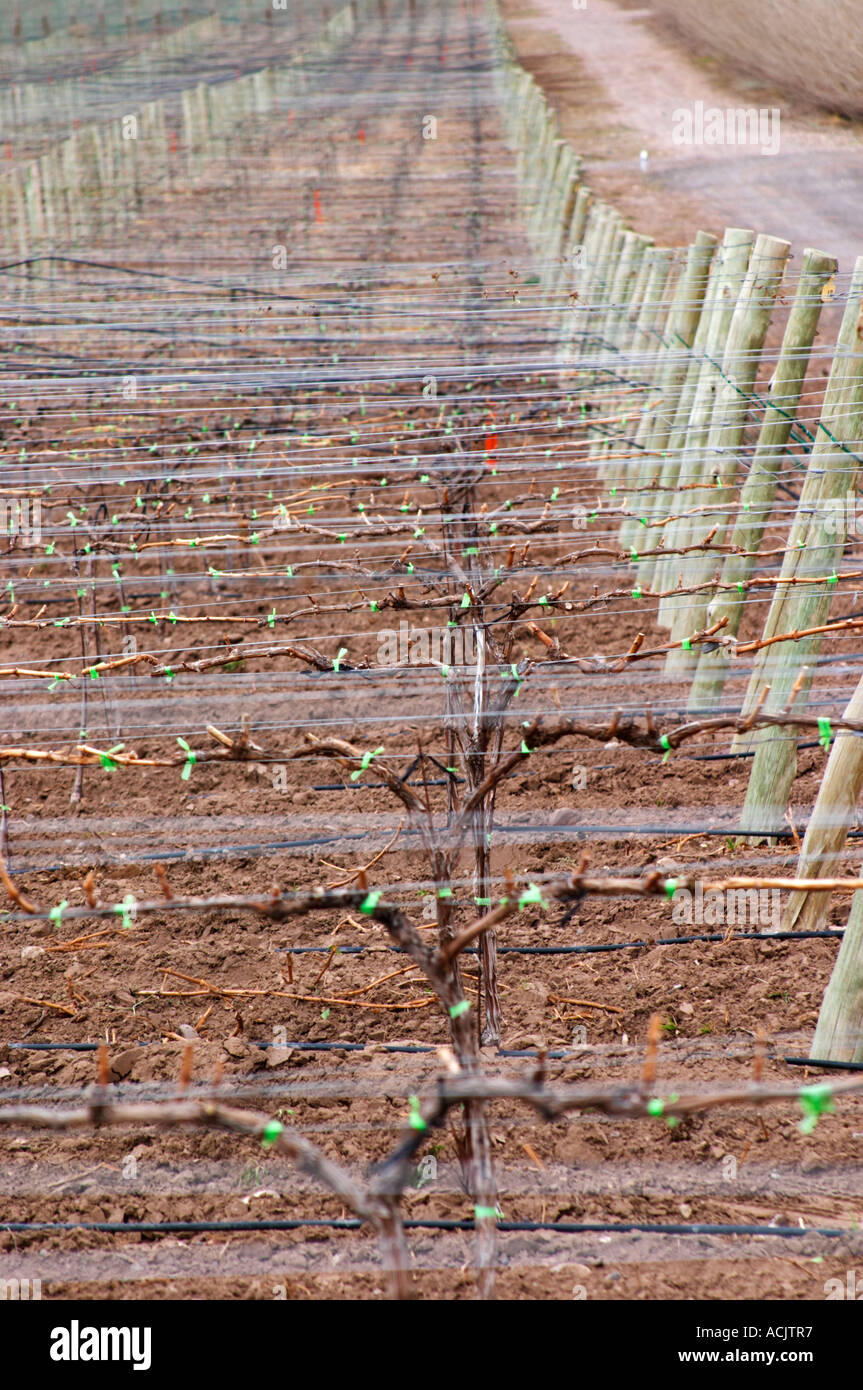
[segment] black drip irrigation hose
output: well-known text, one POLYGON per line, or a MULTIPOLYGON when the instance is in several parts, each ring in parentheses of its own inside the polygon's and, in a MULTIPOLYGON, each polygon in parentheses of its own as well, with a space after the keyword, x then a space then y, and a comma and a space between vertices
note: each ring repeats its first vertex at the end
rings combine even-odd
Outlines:
MULTIPOLYGON (((736 933, 728 939, 723 933, 709 933, 619 943, 532 947, 518 946, 498 946, 498 954, 539 955, 558 955, 604 953, 623 950, 705 942, 825 939, 843 938, 845 930, 837 928, 812 931, 771 932, 736 933)), ((333 947, 277 947, 275 953, 294 954, 331 954, 333 947)), ((362 946, 335 947, 339 954, 360 954, 374 948, 362 946)), ((477 948, 466 948, 461 954, 468 955, 477 955, 477 948)), ((403 954, 400 948, 387 947, 394 954, 403 954)))
MULTIPOLYGON (((616 943, 578 944, 559 946, 498 946, 498 954, 549 956, 606 953, 632 949, 652 949, 657 946, 670 946, 703 942, 774 941, 821 939, 841 939, 844 935, 843 927, 810 931, 736 933, 729 937, 722 933, 708 933, 616 943)), ((360 955, 372 950, 380 954, 380 947, 370 947, 359 945, 336 946, 274 947, 274 953, 291 955, 314 954, 329 955, 335 950, 340 955, 360 955)), ((386 950, 395 955, 405 954, 400 947, 386 946, 386 950)), ((477 947, 467 947, 462 955, 478 955, 477 947)))
MULTIPOLYGON (((576 945, 557 947, 499 947, 500 954, 549 955, 585 954, 703 942, 722 942, 728 939, 721 932, 670 938, 592 945, 576 945)), ((436 1045, 361 1043, 338 1041, 273 1043, 252 1040, 251 1045, 263 1049, 280 1045, 299 1051, 332 1051, 363 1052, 368 1047, 382 1048, 386 1053, 421 1054, 437 1051, 436 1045)), ((840 929, 825 929, 817 931, 766 933, 737 933, 730 941, 769 941, 843 938, 844 932, 840 929)), ((101 1045, 93 1042, 11 1042, 6 1044, 10 1050, 93 1052, 101 1045)), ((785 1058, 792 1065, 826 1066, 832 1069, 863 1070, 863 1063, 816 1062, 809 1059, 785 1058)), ((330 954, 330 947, 278 947, 278 954, 330 954)), ((537 1049, 498 1049, 497 1055, 504 1057, 536 1057, 537 1049)), ((572 1056, 582 1056, 581 1052, 553 1050, 545 1054, 551 1059, 557 1060, 572 1056)), ((362 954, 371 948, 361 946, 338 947, 340 954, 362 954)), ((160 1044, 155 1040, 143 1040, 127 1046, 143 1047, 160 1044)), ((402 954, 399 948, 388 947, 392 954, 402 954)), ((464 954, 476 954, 476 948, 469 948, 464 954)))
MULTIPOLYGON (((311 1228, 354 1231, 367 1224, 358 1218, 307 1218, 284 1220, 187 1221, 139 1222, 1 1222, 0 1232, 20 1233, 88 1231, 109 1234, 181 1234, 290 1231, 311 1228)), ((561 1234, 613 1234, 638 1233, 683 1236, 768 1236, 786 1239, 813 1236, 837 1240, 860 1232, 854 1228, 832 1228, 693 1223, 669 1224, 642 1222, 596 1223, 514 1221, 500 1220, 495 1224, 500 1232, 551 1232, 561 1234)), ((410 1230, 474 1231, 476 1222, 470 1219, 404 1220, 404 1228, 410 1230)))
POLYGON ((863 1062, 844 1061, 787 1056, 782 1059, 787 1064, 793 1066, 803 1066, 830 1070, 849 1071, 863 1071, 863 1062))
MULTIPOLYGON (((750 838, 793 839, 791 829, 774 828, 741 830, 734 827, 724 827, 642 825, 638 827, 625 825, 583 824, 574 822, 568 826, 540 826, 529 824, 493 825, 494 836, 503 838, 523 832, 537 837, 543 830, 554 840, 568 831, 576 831, 578 839, 590 836, 612 837, 665 838, 692 835, 740 840, 750 838)), ((322 848, 344 841, 360 842, 367 839, 367 834, 346 832, 301 839, 243 843, 220 846, 203 846, 189 850, 162 850, 143 853, 135 859, 135 863, 161 862, 165 863, 216 860, 238 857, 261 857, 287 850, 322 848)), ((43 872, 63 872, 69 867, 67 862, 39 863, 32 860, 15 866, 18 873, 43 872)), ((863 826, 847 830, 847 839, 863 839, 863 826)), ((89 861, 97 865, 111 865, 117 862, 109 857, 97 857, 89 861)), ((417 837, 418 831, 405 827, 402 839, 417 837)), ((809 827, 802 823, 797 829, 798 835, 809 827)), ((385 784, 368 783, 366 790, 385 784)))

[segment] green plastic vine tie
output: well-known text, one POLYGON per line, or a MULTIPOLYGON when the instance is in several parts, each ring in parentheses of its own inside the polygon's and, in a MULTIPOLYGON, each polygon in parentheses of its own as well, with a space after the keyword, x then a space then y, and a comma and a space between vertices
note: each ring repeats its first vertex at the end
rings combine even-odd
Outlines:
POLYGON ((186 754, 186 759, 181 774, 181 779, 185 781, 189 780, 192 769, 196 762, 196 755, 184 738, 178 736, 177 742, 186 754))
POLYGON ((382 745, 374 750, 368 751, 362 755, 361 764, 361 768, 351 773, 351 781, 357 781, 364 771, 368 768, 374 757, 384 752, 384 746, 382 745))
POLYGON ((68 905, 68 900, 62 900, 59 904, 51 909, 48 914, 49 920, 57 927, 61 926, 62 916, 64 911, 68 905))
POLYGON ((663 764, 670 758, 671 747, 668 735, 663 734, 660 739, 660 746, 666 751, 662 760, 663 764))
POLYGON ((669 899, 673 898, 677 888, 677 880, 670 878, 664 881, 664 892, 669 899))
POLYGON ((368 893, 359 908, 360 912, 365 915, 371 915, 375 910, 382 895, 380 890, 376 890, 368 893))
POLYGON ((801 1134, 809 1135, 814 1131, 822 1114, 833 1113, 835 1109, 831 1087, 824 1085, 805 1088, 799 1092, 798 1099, 805 1116, 798 1125, 801 1134))
POLYGON ((830 749, 833 735, 829 718, 823 717, 818 717, 819 742, 820 744, 828 753, 830 749))
POLYGON ((120 743, 100 755, 100 762, 102 766, 108 770, 115 770, 121 765, 115 761, 114 756, 124 748, 124 743, 120 743))
POLYGON ((542 896, 540 888, 534 884, 530 884, 518 900, 518 907, 520 910, 529 905, 534 904, 538 905, 544 908, 548 906, 542 896))
POLYGON ((449 1016, 454 1020, 460 1017, 468 1011, 471 1006, 468 1000, 464 999, 449 1007, 449 1016))
POLYGON ((133 917, 136 906, 136 901, 133 895, 129 892, 121 902, 114 904, 112 909, 114 913, 120 915, 122 919, 122 929, 131 929, 133 922, 133 917))
POLYGON ((409 1126, 414 1130, 418 1132, 425 1132, 428 1127, 426 1122, 423 1118, 420 1109, 419 1101, 417 1095, 412 1095, 408 1097, 410 1110, 409 1117, 409 1126))
POLYGON ((262 1149, 267 1150, 275 1144, 282 1133, 284 1128, 280 1122, 276 1120, 269 1120, 265 1126, 262 1133, 261 1145, 262 1149))
MULTIPOLYGON (((648 1109, 650 1110, 650 1105, 659 1105, 661 1108, 657 1111, 651 1110, 651 1114, 663 1115, 665 1104, 675 1104, 680 1098, 678 1093, 671 1093, 665 1102, 658 1100, 650 1102, 648 1109)), ((680 1124, 680 1119, 676 1116, 665 1116, 666 1123, 669 1128, 674 1128, 680 1124)))

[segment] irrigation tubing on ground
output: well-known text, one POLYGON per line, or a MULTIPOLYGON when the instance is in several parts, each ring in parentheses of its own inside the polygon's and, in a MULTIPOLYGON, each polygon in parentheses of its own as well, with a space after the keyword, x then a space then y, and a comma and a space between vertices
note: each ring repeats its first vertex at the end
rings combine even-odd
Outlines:
MULTIPOLYGON (((222 1221, 106 1222, 0 1222, 0 1232, 23 1234, 35 1232, 61 1233, 83 1230, 108 1234, 193 1234, 241 1232, 258 1233, 317 1228, 352 1231, 361 1229, 366 1223, 358 1218, 296 1218, 222 1221)), ((632 1233, 677 1236, 767 1236, 787 1239, 813 1236, 830 1239, 839 1239, 860 1233, 848 1228, 744 1225, 740 1224, 621 1222, 617 1223, 518 1221, 499 1220, 496 1224, 498 1231, 505 1233, 526 1232, 548 1232, 560 1234, 623 1234, 632 1233)), ((406 1230, 472 1231, 476 1228, 474 1219, 406 1219, 403 1224, 406 1230)))

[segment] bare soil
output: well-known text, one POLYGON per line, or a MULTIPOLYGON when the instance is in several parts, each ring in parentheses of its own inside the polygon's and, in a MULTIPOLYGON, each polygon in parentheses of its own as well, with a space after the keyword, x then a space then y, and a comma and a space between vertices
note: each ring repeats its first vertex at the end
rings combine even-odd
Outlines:
MULTIPOLYGON (((0 1100, 78 1102, 95 1077, 95 1055, 61 1045, 106 1042, 118 1096, 175 1097, 188 1027, 197 1033, 192 1094, 216 1094, 288 1119, 335 1158, 361 1171, 391 1150, 414 1096, 437 1074, 448 1027, 415 971, 405 974, 377 925, 334 913, 277 926, 237 911, 143 916, 83 943, 103 922, 31 923, 19 912, 3 921, 0 973, 0 1100)), ((805 1136, 795 1108, 719 1110, 670 1128, 664 1122, 617 1122, 587 1112, 545 1125, 514 1104, 494 1107, 492 1131, 505 1222, 758 1225, 759 1235, 503 1231, 497 1296, 504 1299, 823 1299, 824 1281, 863 1261, 862 1100, 847 1100, 805 1136), (771 1236, 768 1226, 842 1228, 842 1236, 771 1236)), ((564 925, 560 912, 523 911, 500 928, 504 1052, 486 1051, 491 1073, 518 1076, 547 1047, 549 1078, 629 1081, 640 1075, 648 1018, 661 1015, 660 1084, 680 1091, 747 1082, 762 1051, 765 1078, 798 1082, 811 1073, 783 1059, 806 1054, 836 939, 657 942, 686 934, 662 900, 588 899, 564 925), (597 954, 533 955, 535 947, 622 945, 597 954)), ((368 777, 360 788, 330 762, 285 763, 278 787, 267 763, 198 764, 184 783, 177 770, 85 771, 80 811, 69 814, 74 770, 9 762, 4 769, 11 871, 19 889, 40 904, 84 905, 88 869, 103 903, 160 896, 159 862, 175 896, 262 892, 335 882, 389 843, 403 817, 368 777)), ((587 848, 593 870, 620 873, 648 866, 742 870, 793 865, 794 846, 746 847, 733 834, 746 786, 747 762, 703 759, 726 748, 708 740, 668 761, 584 740, 544 753, 501 787, 496 810, 492 871, 536 875, 572 869, 587 848), (587 767, 587 788, 572 788, 573 763, 587 767)), ((106 1131, 64 1135, 0 1134, 3 1222, 129 1222, 343 1219, 343 1206, 288 1166, 223 1133, 106 1131)), ((471 138, 464 113, 452 115, 448 142, 427 152, 436 181, 424 182, 413 122, 384 104, 363 110, 363 143, 338 112, 327 118, 336 156, 325 186, 323 227, 311 215, 312 172, 290 229, 310 276, 297 294, 313 305, 331 259, 388 256, 431 295, 413 260, 451 263, 469 254, 468 189, 485 212, 483 247, 493 265, 531 272, 511 181, 491 172, 478 188, 462 155, 471 138), (355 188, 373 198, 380 226, 355 219, 355 188), (390 161, 413 140, 396 179, 390 161)), ((322 1227, 280 1232, 112 1233, 76 1230, 0 1232, 0 1278, 41 1277, 45 1298, 375 1299, 384 1295, 377 1245, 367 1232, 322 1227)), ((106 676, 88 696, 88 740, 163 755, 179 734, 203 748, 207 722, 290 746, 321 721, 409 763, 441 687, 410 672, 382 698, 374 684, 323 682, 286 656, 265 663, 241 656, 231 672, 177 675, 169 687, 145 673, 106 676)), ((229 426, 234 454, 272 426, 278 445, 300 452, 306 425, 286 420, 285 392, 264 388, 254 399, 227 385, 192 425, 201 397, 180 401, 181 421, 125 419, 114 431, 131 453, 193 441, 205 458, 229 426)), ((213 166, 188 187, 181 181, 123 240, 126 262, 181 267, 194 237, 211 275, 227 260, 223 170, 213 166)), ((266 614, 315 592, 315 580, 273 579, 266 552, 220 587, 190 558, 175 562, 183 611, 256 615, 247 642, 267 637, 266 614)), ((229 216, 237 246, 268 247, 280 227, 254 170, 285 178, 281 141, 299 140, 297 160, 319 158, 323 134, 256 127, 247 140, 253 175, 238 174, 229 216)), ((78 738, 80 694, 20 681, 4 688, 3 744, 69 750, 78 738)), ((415 1295, 452 1300, 475 1295, 470 1231, 410 1230, 415 1295)), ((664 679, 659 658, 622 677, 554 675, 559 698, 605 713, 622 703, 684 708, 686 689, 664 679)), ((620 655, 638 629, 652 645, 665 639, 648 614, 621 600, 572 616, 560 633, 572 653, 620 655)), ((435 1175, 406 1196, 412 1221, 471 1219, 452 1132, 434 1136, 435 1175)), ((701 213, 611 167, 599 186, 681 243, 701 213)), ((599 105, 589 126, 575 121, 598 89, 563 56, 530 59, 566 107, 586 154, 602 130, 626 146, 599 105)), ((332 656, 347 642, 352 662, 374 658, 378 626, 366 607, 288 629, 332 656)), ((81 665, 78 630, 0 630, 1 663, 81 665)), ((160 622, 134 630, 141 647, 176 665, 237 632, 160 622)), ((429 866, 403 833, 371 872, 378 888, 429 893, 429 866)), ((335 475, 367 408, 349 398, 337 429, 314 424, 322 478, 335 475)), ((35 410, 5 420, 8 455, 56 448, 60 408, 43 420, 35 410)), ((413 392, 387 400, 381 431, 408 453, 407 423, 431 426, 437 413, 413 392)), ((258 313, 224 302, 225 322, 242 323, 249 367, 273 361, 270 331, 258 313)), ((792 804, 802 820, 814 799, 825 758, 817 748, 802 750, 792 804)), ((536 417, 525 411, 507 443, 539 453, 558 404, 548 400, 536 417)), ((159 604, 164 575, 156 561, 140 561, 129 589, 137 613, 159 604)), ((98 450, 105 402, 71 398, 80 449, 98 450)), ((315 326, 300 322, 293 352, 301 362, 326 361, 315 326)), ((101 487, 75 484, 51 503, 97 509, 101 487)), ((574 576, 571 595, 581 601, 625 563, 574 576)), ((486 112, 482 132, 493 171, 505 162, 498 123, 486 112)), ((38 573, 57 586, 69 575, 69 545, 38 573)), ((385 57, 400 63, 417 37, 393 29, 385 57)), ((22 613, 32 618, 43 601, 16 570, 22 613)), ((544 565, 574 544, 569 534, 538 541, 544 565)), ((202 485, 184 476, 175 488, 179 504, 199 505, 202 485)), ((261 498, 252 483, 230 500, 239 517, 261 498)), ((116 628, 98 631, 102 656, 122 651, 116 628)), ((413 475, 410 494, 431 510, 436 494, 413 475)), ((525 630, 513 658, 544 655, 525 630)), ((764 605, 750 605, 745 636, 761 630, 764 605)), ((836 668, 829 690, 850 690, 854 672, 836 668)), ((117 615, 120 599, 98 590, 99 613, 117 615)), ((422 53, 438 57, 438 32, 429 20, 422 53)), ((566 442, 584 442, 576 411, 566 420, 566 442)), ((528 373, 502 377, 514 395, 536 379, 528 373)), ((466 890, 456 917, 465 925, 475 912, 466 890)), ((326 405, 313 388, 291 407, 326 405)), ((109 262, 122 243, 107 240, 99 255, 109 262)), ((504 487, 490 482, 483 499, 500 501, 504 487)))

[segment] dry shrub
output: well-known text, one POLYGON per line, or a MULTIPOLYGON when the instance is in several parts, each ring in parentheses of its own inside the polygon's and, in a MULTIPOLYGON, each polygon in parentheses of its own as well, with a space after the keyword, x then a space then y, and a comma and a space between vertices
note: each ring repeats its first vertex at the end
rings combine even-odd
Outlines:
POLYGON ((717 4, 696 3, 691 0, 654 0, 654 8, 695 44, 766 80, 802 95, 819 104, 851 116, 863 116, 863 7, 860 0, 720 0, 717 4))

